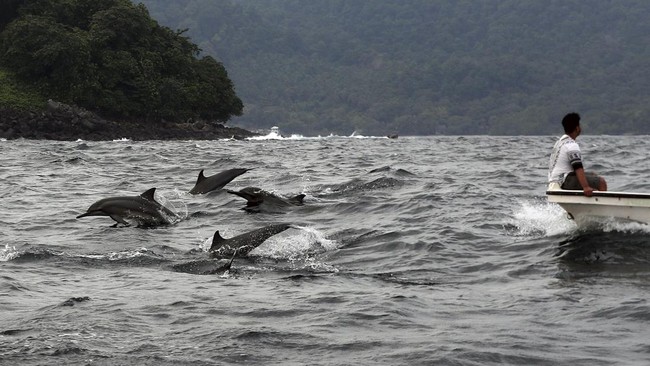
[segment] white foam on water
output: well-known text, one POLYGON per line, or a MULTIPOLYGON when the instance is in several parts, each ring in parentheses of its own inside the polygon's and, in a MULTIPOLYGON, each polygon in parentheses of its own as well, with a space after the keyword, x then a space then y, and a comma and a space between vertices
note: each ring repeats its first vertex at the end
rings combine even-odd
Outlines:
POLYGON ((16 250, 15 246, 10 246, 9 244, 5 244, 5 248, 1 250, 0 251, 0 262, 6 262, 14 259, 14 258, 18 257, 20 253, 16 250))
POLYGON ((267 239, 263 244, 253 250, 249 255, 256 256, 261 256, 270 258, 294 260, 303 259, 311 254, 315 252, 323 252, 333 250, 339 247, 340 243, 336 241, 327 239, 324 233, 312 228, 304 227, 297 227, 293 230, 291 229, 267 239))
POLYGON ((157 199, 159 203, 175 213, 178 217, 166 217, 163 212, 161 214, 172 223, 186 219, 189 215, 189 212, 186 200, 187 198, 187 192, 179 190, 180 189, 176 188, 172 191, 168 192, 162 192, 156 191, 157 199))
POLYGON ((650 226, 644 223, 614 218, 592 218, 590 220, 579 224, 580 228, 587 228, 593 230, 597 230, 606 233, 613 233, 615 232, 628 234, 643 233, 650 233, 650 226))
POLYGON ((578 230, 599 231, 603 232, 640 233, 650 233, 650 225, 638 222, 631 221, 613 218, 595 217, 579 222, 569 219, 566 211, 556 204, 542 201, 521 201, 515 209, 513 214, 514 218, 509 223, 518 229, 515 235, 528 236, 534 235, 549 236, 553 236, 572 233, 578 230))
POLYGON ((115 252, 100 254, 81 254, 75 255, 76 257, 93 259, 98 260, 107 259, 105 260, 113 261, 140 257, 150 252, 147 248, 143 247, 138 249, 119 252, 115 252))
POLYGON ((518 229, 516 235, 528 236, 533 235, 553 236, 574 231, 577 227, 576 223, 568 218, 567 213, 559 205, 552 203, 537 201, 520 201, 513 214, 514 218, 509 222, 518 229))

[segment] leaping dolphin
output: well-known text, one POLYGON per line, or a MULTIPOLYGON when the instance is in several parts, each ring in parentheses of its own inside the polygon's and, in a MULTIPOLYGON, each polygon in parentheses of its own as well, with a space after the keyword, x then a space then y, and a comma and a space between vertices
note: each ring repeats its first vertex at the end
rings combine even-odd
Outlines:
POLYGON ((117 222, 114 226, 120 223, 130 227, 130 224, 124 219, 129 219, 137 222, 138 226, 145 227, 151 227, 171 224, 171 220, 177 218, 176 214, 159 203, 154 198, 155 188, 151 188, 138 196, 111 197, 102 199, 94 203, 88 208, 87 212, 77 216, 79 218, 90 216, 110 216, 113 220, 117 222))
POLYGON ((288 198, 284 198, 256 187, 247 187, 237 191, 231 190, 227 190, 228 193, 234 194, 247 200, 246 208, 259 208, 261 205, 275 207, 296 206, 303 205, 303 201, 305 196, 303 193, 296 196, 288 198))
POLYGON ((252 250, 260 245, 266 240, 272 236, 282 232, 291 227, 290 224, 283 223, 281 224, 269 225, 228 239, 222 238, 218 230, 215 232, 211 246, 209 250, 213 256, 220 257, 225 257, 230 255, 245 256, 252 250))
POLYGON ((201 170, 199 174, 195 186, 188 192, 191 194, 204 194, 214 190, 223 188, 227 184, 240 175, 244 174, 246 172, 251 169, 236 168, 234 169, 230 169, 214 175, 207 177, 204 174, 204 170, 201 170))

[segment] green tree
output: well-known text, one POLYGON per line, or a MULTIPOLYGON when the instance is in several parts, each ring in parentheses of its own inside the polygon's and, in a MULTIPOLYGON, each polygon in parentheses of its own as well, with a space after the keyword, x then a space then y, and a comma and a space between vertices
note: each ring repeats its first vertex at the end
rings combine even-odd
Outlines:
POLYGON ((3 65, 13 71, 18 78, 38 84, 55 99, 78 104, 112 117, 140 119, 155 121, 161 118, 178 121, 190 118, 206 118, 222 123, 227 121, 234 115, 242 115, 243 104, 237 95, 223 65, 210 56, 199 58, 200 49, 182 34, 186 31, 175 31, 161 26, 151 18, 145 6, 125 0, 108 0, 99 2, 92 0, 27 0, 18 10, 19 17, 14 19, 0 35, 3 65))
POLYGON ((47 89, 66 101, 73 101, 82 91, 88 75, 88 67, 90 51, 89 43, 85 34, 78 29, 63 25, 55 22, 50 18, 28 15, 11 22, 2 33, 3 63, 14 71, 18 77, 31 81, 38 81, 47 89))
POLYGON ((210 56, 206 56, 200 60, 195 61, 193 66, 195 82, 187 88, 190 102, 189 108, 200 111, 200 117, 210 119, 221 121, 227 120, 228 116, 233 115, 242 115, 243 103, 237 96, 234 91, 234 87, 223 65, 210 56), (211 106, 216 106, 216 108, 211 108, 211 106))

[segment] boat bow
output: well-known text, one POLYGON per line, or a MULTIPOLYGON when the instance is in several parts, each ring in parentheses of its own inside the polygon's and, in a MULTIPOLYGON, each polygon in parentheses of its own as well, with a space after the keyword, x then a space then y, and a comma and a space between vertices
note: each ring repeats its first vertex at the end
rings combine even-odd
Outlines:
POLYGON ((587 198, 581 190, 561 190, 557 184, 552 184, 546 192, 548 201, 560 205, 569 215, 573 220, 580 221, 590 217, 611 217, 650 224, 650 194, 646 193, 619 192, 609 191, 594 191, 592 196, 587 198))

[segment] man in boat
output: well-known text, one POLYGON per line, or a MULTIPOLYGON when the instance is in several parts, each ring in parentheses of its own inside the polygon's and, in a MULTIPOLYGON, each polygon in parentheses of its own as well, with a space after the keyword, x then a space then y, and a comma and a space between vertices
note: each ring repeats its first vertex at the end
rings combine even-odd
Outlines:
POLYGON ((555 144, 550 157, 548 177, 549 187, 555 183, 565 190, 583 190, 585 196, 590 197, 594 190, 603 191, 607 191, 607 185, 605 179, 592 172, 585 172, 579 146, 575 140, 581 134, 580 117, 578 113, 570 113, 563 117, 562 123, 565 133, 555 144))

